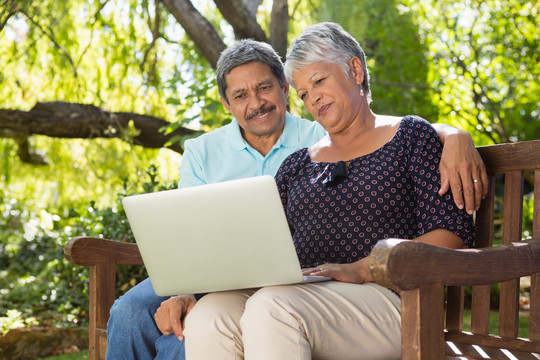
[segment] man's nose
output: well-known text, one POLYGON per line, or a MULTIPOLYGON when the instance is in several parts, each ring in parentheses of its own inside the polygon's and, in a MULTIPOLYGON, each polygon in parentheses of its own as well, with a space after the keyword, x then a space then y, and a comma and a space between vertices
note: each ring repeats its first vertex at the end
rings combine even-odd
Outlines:
POLYGON ((251 95, 250 98, 250 106, 255 109, 259 109, 266 101, 261 95, 259 92, 254 91, 251 95))

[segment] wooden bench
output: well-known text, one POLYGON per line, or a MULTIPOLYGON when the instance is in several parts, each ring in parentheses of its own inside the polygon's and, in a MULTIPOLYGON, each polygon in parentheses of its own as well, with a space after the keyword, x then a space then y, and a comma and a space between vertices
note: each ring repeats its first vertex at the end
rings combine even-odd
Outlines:
MULTIPOLYGON (((374 247, 371 269, 376 282, 400 291, 402 299, 402 359, 540 359, 540 328, 540 220, 540 140, 526 142, 479 147, 479 151, 484 160, 490 176, 489 192, 476 216, 477 231, 475 237, 477 250, 450 250, 409 241, 393 239, 381 241, 374 247), (534 202, 533 240, 521 241, 522 227, 524 171, 534 179, 534 202), (529 322, 529 339, 518 338, 519 297, 520 277, 531 275, 529 322), (502 238, 504 245, 493 247, 495 202, 495 174, 504 174, 504 186, 502 238), (489 334, 490 284, 494 283, 500 283, 499 334, 489 334), (463 332, 464 286, 472 285, 471 332, 463 332)), ((115 300, 115 268, 117 264, 143 264, 137 245, 90 237, 79 237, 70 240, 65 248, 65 255, 71 262, 90 267, 90 307, 89 311, 90 359, 104 359, 107 345, 106 328, 110 308, 115 300)))

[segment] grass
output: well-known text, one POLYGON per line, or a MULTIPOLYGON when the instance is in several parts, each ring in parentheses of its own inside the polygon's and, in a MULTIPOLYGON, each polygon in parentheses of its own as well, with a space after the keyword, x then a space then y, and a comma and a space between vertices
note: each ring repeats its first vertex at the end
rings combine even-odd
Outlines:
POLYGON ((76 353, 65 354, 63 355, 55 356, 44 358, 44 360, 88 360, 88 350, 86 350, 76 353))
MULTIPOLYGON (((528 338, 529 320, 528 313, 520 313, 519 322, 518 335, 519 337, 528 338)), ((491 310, 490 315, 490 320, 489 329, 491 334, 498 334, 498 313, 491 310)), ((470 331, 470 309, 464 309, 463 325, 464 331, 470 331)))

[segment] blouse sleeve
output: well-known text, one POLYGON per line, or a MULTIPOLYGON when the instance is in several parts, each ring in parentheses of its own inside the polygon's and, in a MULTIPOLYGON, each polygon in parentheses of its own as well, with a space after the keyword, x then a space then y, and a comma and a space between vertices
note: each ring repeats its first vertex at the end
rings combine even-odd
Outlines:
POLYGON ((458 209, 453 200, 452 193, 448 192, 442 196, 438 194, 440 183, 439 165, 442 151, 442 144, 435 130, 426 120, 412 116, 404 119, 407 123, 404 145, 408 170, 414 184, 417 201, 415 212, 417 217, 418 231, 419 236, 438 228, 445 229, 452 232, 461 238, 467 247, 471 247, 473 243, 474 222, 471 215, 467 214, 465 210, 458 209))

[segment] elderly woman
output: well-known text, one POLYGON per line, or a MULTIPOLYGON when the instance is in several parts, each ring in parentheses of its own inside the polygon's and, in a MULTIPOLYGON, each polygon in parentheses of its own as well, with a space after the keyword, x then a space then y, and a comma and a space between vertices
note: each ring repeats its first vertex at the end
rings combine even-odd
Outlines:
POLYGON ((306 274, 330 276, 336 281, 270 287, 208 294, 199 301, 186 319, 185 336, 187 359, 400 359, 400 298, 396 293, 372 282, 368 264, 371 250, 378 240, 391 237, 409 239, 451 248, 461 248, 471 245, 473 228, 472 216, 454 206, 451 194, 437 195, 440 177, 438 169, 442 146, 436 133, 428 122, 416 116, 394 117, 374 114, 370 108, 369 76, 363 51, 356 40, 335 23, 322 23, 307 28, 291 46, 286 63, 286 75, 309 111, 329 134, 310 148, 297 151, 287 158, 276 175, 276 179, 301 264, 306 274))

